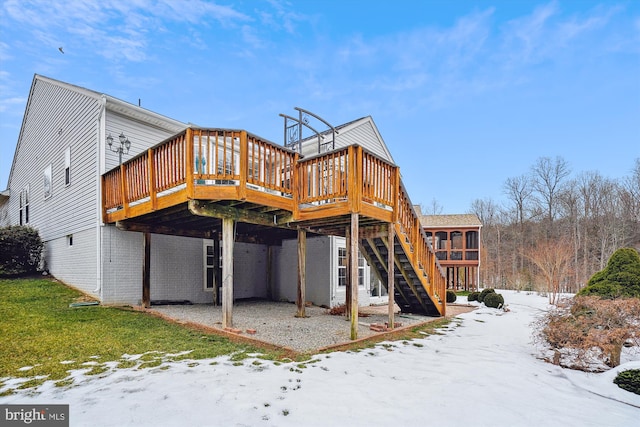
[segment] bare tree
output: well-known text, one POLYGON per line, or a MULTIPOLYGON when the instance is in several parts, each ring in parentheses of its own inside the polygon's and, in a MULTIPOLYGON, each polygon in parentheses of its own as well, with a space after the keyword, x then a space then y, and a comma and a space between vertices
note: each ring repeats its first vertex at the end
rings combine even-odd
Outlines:
POLYGON ((504 279, 502 253, 502 228, 500 214, 500 209, 492 199, 488 198, 486 199, 477 199, 472 202, 470 212, 476 214, 482 223, 481 235, 481 242, 483 242, 483 255, 481 273, 483 283, 487 285, 494 286, 503 283, 504 279))
POLYGON ((561 290, 561 285, 571 276, 572 246, 566 239, 540 239, 533 247, 529 248, 524 255, 527 258, 535 265, 545 282, 550 304, 556 304, 558 300, 558 296, 561 290))
POLYGON ((525 212, 529 201, 533 192, 532 183, 530 177, 526 175, 521 175, 519 176, 507 179, 504 185, 504 191, 508 198, 514 203, 517 215, 517 220, 519 225, 522 226, 525 220, 525 212))
POLYGON ((514 178, 508 178, 504 185, 504 191, 509 200, 513 202, 515 211, 516 219, 518 226, 517 238, 519 259, 517 265, 521 272, 524 268, 524 257, 521 255, 524 253, 525 231, 525 212, 529 201, 532 195, 533 191, 530 177, 526 175, 522 175, 514 178))
POLYGON ((439 203, 435 197, 434 197, 426 208, 425 214, 430 215, 441 215, 443 212, 443 206, 439 203))
POLYGON ((548 157, 540 157, 532 167, 532 182, 533 188, 539 199, 541 206, 544 210, 546 218, 549 228, 548 233, 553 233, 552 227, 558 207, 557 202, 558 195, 561 189, 562 182, 570 173, 570 169, 568 163, 561 157, 557 156, 554 160, 548 157))
POLYGON ((640 243, 640 158, 637 158, 633 169, 631 175, 624 180, 621 187, 620 197, 623 208, 623 216, 629 225, 629 233, 626 244, 629 245, 635 245, 640 243))

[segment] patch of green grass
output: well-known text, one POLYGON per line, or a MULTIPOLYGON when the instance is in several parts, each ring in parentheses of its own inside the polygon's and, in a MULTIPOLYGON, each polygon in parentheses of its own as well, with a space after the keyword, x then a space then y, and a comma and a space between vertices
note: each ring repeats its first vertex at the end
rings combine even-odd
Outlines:
POLYGON ((457 291, 454 293, 458 296, 467 296, 472 292, 463 290, 461 291, 457 291))
MULTIPOLYGON (((366 339, 327 350, 324 353, 335 351, 358 351, 374 347, 383 341, 401 341, 408 342, 414 339, 423 338, 430 335, 444 335, 440 330, 448 325, 453 321, 449 318, 438 318, 438 319, 410 328, 384 334, 376 335, 366 339)), ((393 344, 384 343, 380 345, 388 351, 393 351, 393 344)), ((327 354, 326 358, 331 357, 327 354)))
MULTIPOLYGON (((67 370, 81 368, 83 363, 95 360, 97 355, 102 364, 109 361, 117 361, 117 368, 130 368, 138 365, 146 367, 159 366, 163 360, 195 359, 212 358, 222 355, 232 355, 232 360, 243 360, 248 353, 272 353, 271 358, 278 359, 277 352, 231 341, 225 337, 191 329, 145 313, 121 308, 97 306, 70 308, 69 304, 79 299, 82 294, 50 278, 28 278, 24 279, 0 279, 0 373, 0 377, 27 377, 46 376, 50 380, 62 380, 68 376, 67 370), (122 359, 123 354, 144 354, 139 360, 122 359), (189 351, 188 355, 165 357, 167 353, 173 354, 189 351), (26 366, 34 366, 28 370, 18 370, 26 366), (64 364, 60 362, 73 360, 73 364, 64 364)), ((43 380, 33 380, 21 386, 25 388, 36 386, 43 380)), ((95 367, 90 372, 97 375, 102 368, 95 367)))

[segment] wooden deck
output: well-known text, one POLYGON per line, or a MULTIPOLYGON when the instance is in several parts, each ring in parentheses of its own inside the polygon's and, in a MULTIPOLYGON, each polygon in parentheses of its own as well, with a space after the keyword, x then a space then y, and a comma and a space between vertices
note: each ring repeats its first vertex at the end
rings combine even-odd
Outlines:
POLYGON ((319 234, 346 236, 355 216, 357 224, 358 241, 378 277, 384 279, 389 268, 381 261, 386 253, 393 254, 399 273, 393 272, 397 283, 394 293, 414 309, 421 306, 426 313, 433 307, 440 316, 445 314, 445 278, 400 178, 399 168, 355 145, 311 157, 301 158, 297 153, 241 130, 189 128, 103 175, 103 221, 127 230, 210 238, 215 229, 210 219, 232 219, 238 223, 238 234, 249 240, 275 240, 294 237, 297 230, 319 234))

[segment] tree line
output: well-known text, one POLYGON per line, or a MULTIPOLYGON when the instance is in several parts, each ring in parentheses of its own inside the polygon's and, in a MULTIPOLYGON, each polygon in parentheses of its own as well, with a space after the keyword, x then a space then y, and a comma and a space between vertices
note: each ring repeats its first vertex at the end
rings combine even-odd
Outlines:
POLYGON ((477 199, 472 202, 469 212, 477 214, 483 223, 482 234, 481 283, 484 288, 547 290, 553 292, 577 292, 584 286, 592 275, 604 268, 610 256, 619 248, 640 245, 640 157, 635 160, 634 166, 628 175, 620 179, 610 179, 595 171, 581 172, 573 176, 569 164, 561 157, 539 157, 525 174, 507 179, 502 187, 507 201, 501 204, 489 199, 477 199))

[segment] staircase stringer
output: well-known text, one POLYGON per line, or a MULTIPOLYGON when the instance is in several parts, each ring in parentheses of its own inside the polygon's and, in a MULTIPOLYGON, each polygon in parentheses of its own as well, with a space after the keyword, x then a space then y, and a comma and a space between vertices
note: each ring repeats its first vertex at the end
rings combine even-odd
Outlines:
MULTIPOLYGON (((409 262, 416 272, 416 276, 425 290, 431 301, 441 315, 444 315, 446 309, 445 302, 436 295, 434 287, 428 274, 423 268, 420 268, 419 263, 413 256, 414 252, 410 243, 406 241, 406 237, 399 223, 395 223, 394 225, 396 233, 396 239, 400 245, 409 262)), ((419 295, 413 286, 412 289, 419 299, 419 295)), ((423 300, 420 300, 421 304, 424 306, 423 300)), ((411 282, 407 281, 411 286, 411 282)))
MULTIPOLYGON (((386 257, 383 257, 373 239, 367 238, 366 240, 376 259, 371 258, 369 252, 363 249, 365 248, 361 244, 361 252, 365 258, 369 266, 373 267, 372 269, 387 291, 387 278, 383 274, 387 276, 389 274, 387 266, 386 257), (380 269, 376 266, 380 264, 380 269)), ((400 287, 394 276, 393 280, 396 284, 394 288, 406 304, 410 305, 411 303, 409 299, 403 291, 401 285, 400 287)), ((388 248, 388 244, 384 238, 380 238, 383 243, 388 248)))

